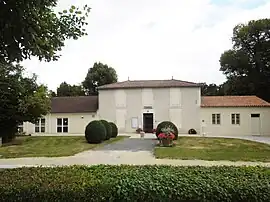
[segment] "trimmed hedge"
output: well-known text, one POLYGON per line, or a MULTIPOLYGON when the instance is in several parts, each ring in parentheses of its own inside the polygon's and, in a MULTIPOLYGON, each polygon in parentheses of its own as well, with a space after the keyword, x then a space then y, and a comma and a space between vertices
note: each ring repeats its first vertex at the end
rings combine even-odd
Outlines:
POLYGON ((108 121, 104 120, 100 120, 103 125, 105 126, 106 130, 106 136, 104 140, 109 140, 111 138, 112 134, 112 130, 111 126, 108 121))
POLYGON ((157 138, 158 136, 162 131, 160 130, 165 127, 169 127, 173 128, 175 137, 174 140, 177 140, 178 138, 178 130, 176 126, 176 125, 169 121, 164 121, 160 123, 159 123, 156 129, 156 134, 157 138))
POLYGON ((161 166, 116 166, 101 165, 89 167, 80 166, 47 168, 26 168, 8 169, 0 171, 0 201, 57 201, 61 202, 68 201, 140 201, 202 201, 228 201, 243 202, 250 201, 254 202, 258 201, 263 202, 269 201, 270 195, 270 172, 269 168, 257 167, 187 167, 161 166))
POLYGON ((112 136, 110 137, 114 138, 117 137, 118 133, 118 129, 115 123, 111 122, 108 123, 111 125, 112 131, 112 136))
POLYGON ((97 120, 93 120, 95 121, 91 121, 86 127, 85 130, 85 137, 88 143, 93 143, 95 144, 100 143, 105 139, 106 135, 106 129, 102 122, 97 120))

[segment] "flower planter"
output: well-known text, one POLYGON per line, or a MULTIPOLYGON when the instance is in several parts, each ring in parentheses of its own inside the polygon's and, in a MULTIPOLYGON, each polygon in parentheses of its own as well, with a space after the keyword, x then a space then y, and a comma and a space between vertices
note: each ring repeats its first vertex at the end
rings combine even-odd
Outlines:
POLYGON ((161 145, 165 147, 169 147, 173 145, 173 140, 171 139, 161 139, 161 145))

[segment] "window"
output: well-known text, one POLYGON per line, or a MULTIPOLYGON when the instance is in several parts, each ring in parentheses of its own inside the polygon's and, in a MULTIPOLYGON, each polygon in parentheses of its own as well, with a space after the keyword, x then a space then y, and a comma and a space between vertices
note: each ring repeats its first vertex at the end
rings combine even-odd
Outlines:
POLYGON ((260 114, 251 114, 251 118, 259 118, 260 116, 260 114))
POLYGON ((57 133, 63 133, 61 132, 65 133, 68 133, 68 118, 57 118, 57 133))
POLYGON ((231 114, 231 123, 234 125, 240 125, 240 114, 231 114))
POLYGON ((212 114, 212 124, 220 124, 221 120, 220 119, 220 114, 212 114))
POLYGON ((23 123, 19 123, 18 126, 18 133, 23 133, 23 123))
POLYGON ((45 118, 42 118, 38 119, 35 123, 35 133, 45 133, 45 118))

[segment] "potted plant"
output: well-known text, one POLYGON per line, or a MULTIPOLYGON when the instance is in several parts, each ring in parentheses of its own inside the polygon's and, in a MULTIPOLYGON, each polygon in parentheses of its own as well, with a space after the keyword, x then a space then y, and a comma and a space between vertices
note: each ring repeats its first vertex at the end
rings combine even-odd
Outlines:
POLYGON ((165 146, 163 147, 168 147, 173 145, 173 140, 175 137, 174 133, 173 135, 174 130, 170 127, 165 127, 167 128, 163 128, 162 127, 161 132, 158 136, 159 142, 160 140, 160 145, 165 146))

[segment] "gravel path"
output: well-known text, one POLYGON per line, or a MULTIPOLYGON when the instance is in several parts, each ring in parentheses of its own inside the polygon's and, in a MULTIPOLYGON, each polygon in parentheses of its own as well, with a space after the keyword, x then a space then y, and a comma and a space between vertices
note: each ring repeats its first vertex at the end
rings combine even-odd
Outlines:
MULTIPOLYGON (((161 165, 189 166, 220 166, 224 165, 231 166, 265 166, 270 167, 270 163, 254 162, 243 162, 221 161, 188 160, 155 159, 153 155, 153 151, 156 140, 152 140, 152 136, 144 139, 137 138, 137 136, 133 136, 135 137, 128 138, 121 141, 110 144, 98 149, 85 151, 77 154, 73 156, 65 157, 45 157, 27 158, 5 159, 0 159, 0 168, 12 168, 26 166, 50 166, 77 165, 91 165, 104 164, 117 165, 121 164, 140 165, 152 165, 156 164, 161 165)), ((261 138, 257 141, 263 141, 261 138)))

